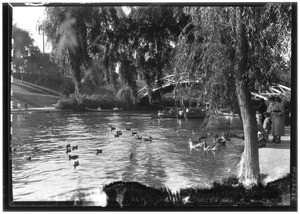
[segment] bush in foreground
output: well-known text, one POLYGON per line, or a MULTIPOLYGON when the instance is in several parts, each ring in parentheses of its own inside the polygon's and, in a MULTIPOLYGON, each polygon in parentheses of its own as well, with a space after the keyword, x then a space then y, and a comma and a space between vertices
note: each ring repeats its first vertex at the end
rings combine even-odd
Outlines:
POLYGON ((189 188, 181 189, 179 192, 173 193, 169 190, 165 188, 154 188, 146 186, 136 182, 126 182, 118 181, 105 186, 103 189, 107 195, 108 199, 107 204, 108 207, 117 206, 117 207, 146 206, 202 206, 206 205, 215 206, 275 206, 281 203, 284 205, 289 205, 289 200, 282 203, 284 199, 289 194, 290 188, 290 183, 291 179, 289 174, 288 176, 270 183, 266 186, 260 185, 256 186, 249 190, 245 189, 242 185, 239 184, 237 179, 235 178, 224 179, 222 183, 214 183, 211 189, 196 188, 189 188))

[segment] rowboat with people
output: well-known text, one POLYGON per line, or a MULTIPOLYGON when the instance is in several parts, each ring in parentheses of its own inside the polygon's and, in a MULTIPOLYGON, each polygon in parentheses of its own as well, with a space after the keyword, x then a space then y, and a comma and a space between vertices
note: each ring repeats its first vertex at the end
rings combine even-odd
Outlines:
POLYGON ((170 118, 183 119, 187 118, 188 119, 200 119, 205 117, 206 115, 206 111, 202 109, 192 109, 184 110, 186 111, 179 109, 180 110, 173 109, 168 110, 170 111, 164 110, 159 110, 158 113, 152 113, 151 116, 153 118, 170 118))
POLYGON ((91 112, 120 112, 124 110, 122 108, 118 109, 120 108, 106 109, 102 109, 100 108, 94 109, 86 107, 85 106, 85 110, 91 112))

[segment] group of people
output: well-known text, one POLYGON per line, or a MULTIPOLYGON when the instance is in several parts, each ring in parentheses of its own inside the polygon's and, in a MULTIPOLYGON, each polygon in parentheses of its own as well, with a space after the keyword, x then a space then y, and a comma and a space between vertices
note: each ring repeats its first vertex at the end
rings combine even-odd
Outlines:
POLYGON ((285 109, 284 105, 281 101, 281 97, 271 97, 267 100, 269 100, 269 104, 266 111, 264 112, 256 111, 256 117, 258 128, 259 133, 258 135, 259 139, 261 137, 268 141, 268 135, 270 132, 273 137, 271 140, 271 143, 280 143, 281 141, 281 136, 284 136, 285 132, 285 109))
MULTIPOLYGON (((177 114, 179 115, 177 116, 182 116, 186 115, 189 111, 189 109, 188 108, 184 109, 185 108, 181 108, 177 109, 174 108, 170 109, 167 113, 168 113, 172 115, 177 114)), ((167 110, 158 110, 158 116, 161 117, 165 114, 166 114, 166 111, 167 110)))

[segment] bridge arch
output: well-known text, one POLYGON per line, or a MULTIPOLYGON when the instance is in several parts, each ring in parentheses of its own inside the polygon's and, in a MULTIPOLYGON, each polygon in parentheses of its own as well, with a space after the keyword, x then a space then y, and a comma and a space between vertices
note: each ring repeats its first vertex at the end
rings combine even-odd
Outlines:
MULTIPOLYGON (((172 92, 177 84, 186 85, 193 83, 199 84, 199 80, 195 81, 190 79, 189 78, 186 72, 184 72, 175 76, 175 74, 169 75, 165 77, 162 79, 164 83, 161 87, 157 86, 157 81, 155 81, 154 88, 153 87, 151 91, 152 95, 152 99, 154 100, 158 98, 162 95, 166 93, 172 92)), ((148 90, 146 85, 145 87, 144 87, 138 91, 138 100, 141 102, 147 102, 148 100, 148 90)))

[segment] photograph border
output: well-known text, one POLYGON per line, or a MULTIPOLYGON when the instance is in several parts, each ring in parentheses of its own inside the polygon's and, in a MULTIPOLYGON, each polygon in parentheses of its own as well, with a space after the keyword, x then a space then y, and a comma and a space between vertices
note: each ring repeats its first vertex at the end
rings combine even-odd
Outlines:
MULTIPOLYGON (((292 54, 291 59, 292 63, 291 72, 292 77, 291 80, 291 133, 290 156, 291 163, 290 168, 290 174, 292 179, 291 186, 291 206, 285 206, 268 207, 262 206, 242 206, 238 207, 218 206, 185 206, 163 207, 152 207, 148 206, 142 207, 125 207, 121 208, 115 207, 90 207, 74 206, 72 202, 13 202, 12 179, 12 164, 10 152, 10 142, 12 138, 11 133, 11 83, 11 48, 13 7, 28 6, 24 3, 2 3, 3 15, 3 73, 2 89, 3 93, 3 145, 3 210, 6 211, 101 211, 176 211, 297 211, 297 181, 298 177, 297 152, 298 147, 297 144, 298 140, 297 135, 297 73, 297 25, 298 18, 297 14, 298 4, 295 2, 291 2, 293 7, 292 20, 292 43, 291 48, 292 54)), ((82 4, 78 3, 49 3, 42 6, 131 6, 145 6, 149 5, 158 6, 214 6, 261 5, 269 2, 249 3, 188 3, 182 3, 178 2, 174 3, 158 3, 154 2, 140 3, 141 2, 134 3, 126 2, 124 3, 86 3, 82 4)))

